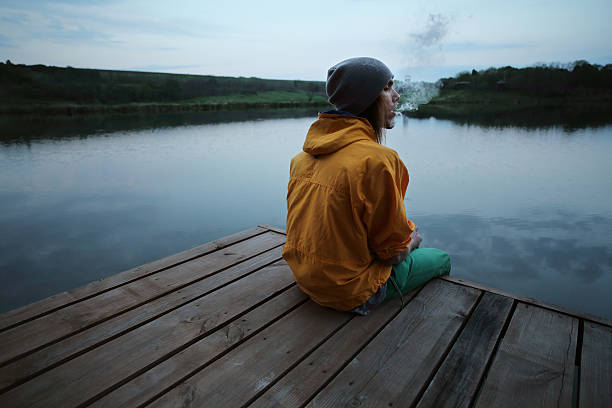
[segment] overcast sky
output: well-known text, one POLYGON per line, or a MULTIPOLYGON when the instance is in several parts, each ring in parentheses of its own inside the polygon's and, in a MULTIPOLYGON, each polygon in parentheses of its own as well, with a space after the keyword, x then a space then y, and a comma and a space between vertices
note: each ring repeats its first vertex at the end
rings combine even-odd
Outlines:
POLYGON ((15 63, 112 69, 289 79, 324 80, 327 68, 345 58, 356 56, 373 56, 385 62, 400 79, 409 74, 413 80, 432 81, 464 70, 510 65, 520 67, 543 63, 566 63, 581 59, 600 64, 612 63, 612 0, 477 1, 473 0, 379 1, 359 0, 347 1, 240 1, 74 0, 47 1, 39 0, 0 0, 0 59, 15 63))

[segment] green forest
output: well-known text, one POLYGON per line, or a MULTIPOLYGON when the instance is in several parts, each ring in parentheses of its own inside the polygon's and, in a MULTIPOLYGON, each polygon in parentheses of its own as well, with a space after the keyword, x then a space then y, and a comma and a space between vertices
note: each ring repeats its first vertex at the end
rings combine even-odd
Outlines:
MULTIPOLYGON (((215 110, 261 108, 329 107, 325 93, 325 83, 321 81, 279 80, 255 78, 120 71, 16 64, 7 61, 0 64, 0 113, 33 113, 67 114, 79 113, 190 110, 215 110)), ((473 115, 490 115, 546 107, 605 113, 612 112, 612 64, 601 66, 583 60, 565 65, 541 65, 524 68, 504 67, 462 72, 453 77, 443 78, 436 83, 403 83, 402 102, 417 101, 410 109, 419 109, 406 114, 417 117, 457 117, 473 115), (432 100, 430 96, 422 98, 424 89, 426 95, 437 94, 432 100)))
POLYGON ((451 78, 442 78, 440 82, 443 89, 468 89, 486 91, 513 91, 527 95, 545 97, 564 97, 612 94, 612 64, 604 65, 591 65, 586 61, 580 60, 566 66, 556 65, 543 65, 518 69, 511 66, 499 68, 491 68, 479 71, 463 72, 451 78))
POLYGON ((298 107, 326 105, 324 82, 292 80, 273 80, 269 79, 157 73, 55 67, 42 65, 16 65, 8 61, 0 64, 0 112, 11 113, 27 112, 56 113, 69 112, 198 109, 217 109, 263 107, 298 107))
POLYGON ((453 77, 440 79, 437 84, 436 96, 427 103, 418 106, 418 110, 406 113, 410 116, 415 117, 467 118, 476 116, 490 117, 508 114, 513 115, 556 110, 555 115, 562 116, 568 114, 574 115, 595 114, 601 117, 612 113, 612 64, 596 65, 581 60, 564 66, 558 64, 519 68, 509 66, 469 72, 462 72, 453 77))

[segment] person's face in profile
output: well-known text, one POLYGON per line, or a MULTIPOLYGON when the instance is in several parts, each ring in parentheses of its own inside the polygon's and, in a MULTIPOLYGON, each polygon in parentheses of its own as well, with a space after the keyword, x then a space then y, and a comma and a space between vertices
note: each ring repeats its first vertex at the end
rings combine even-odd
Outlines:
POLYGON ((379 96, 379 100, 381 104, 381 109, 384 115, 384 126, 386 129, 390 129, 394 127, 394 119, 396 115, 395 110, 397 101, 400 99, 400 95, 398 93, 393 87, 393 80, 390 80, 383 90, 381 92, 379 96))

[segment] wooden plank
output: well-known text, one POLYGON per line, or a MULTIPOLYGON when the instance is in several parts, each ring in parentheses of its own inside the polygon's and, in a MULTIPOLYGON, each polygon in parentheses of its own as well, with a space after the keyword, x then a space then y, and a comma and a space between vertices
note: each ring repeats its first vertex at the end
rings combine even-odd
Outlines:
POLYGON ((0 367, 0 392, 20 383, 45 370, 70 359, 83 352, 88 351, 111 339, 123 334, 168 312, 173 310, 241 277, 280 259, 282 248, 278 247, 264 253, 177 291, 172 292, 120 315, 28 355, 9 364, 0 367))
POLYGON ((350 314, 324 309, 313 302, 309 301, 244 343, 234 350, 185 381, 152 403, 150 407, 183 406, 240 407, 266 388, 336 330, 354 316, 350 314))
POLYGON ((604 326, 588 322, 584 322, 584 328, 580 372, 580 400, 579 407, 612 407, 612 329, 604 326))
POLYGON ((286 231, 283 229, 276 227, 264 224, 260 224, 259 227, 267 229, 281 234, 286 235, 286 231))
POLYGON ((78 406, 92 402, 106 394, 106 390, 112 389, 128 381, 197 341, 207 336, 229 322, 239 317, 267 299, 295 284, 287 264, 276 263, 226 286, 211 294, 181 307, 124 335, 110 341, 97 348, 40 375, 0 396, 0 406, 37 407, 78 406), (67 392, 67 390, 78 390, 78 392, 67 392))
POLYGON ((302 293, 296 285, 217 331, 123 385, 119 388, 92 404, 90 408, 119 407, 133 407, 142 405, 162 394, 171 388, 182 379, 192 375, 224 352, 249 338, 279 316, 308 299, 306 295, 302 293))
POLYGON ((569 316, 531 305, 519 303, 490 369, 477 402, 478 407, 514 407, 527 406, 550 407, 571 407, 572 401, 573 381, 578 328, 579 321, 569 316))
POLYGON ((373 341, 366 346, 307 406, 314 407, 359 406, 383 407, 392 406, 411 406, 439 363, 460 328, 478 299, 480 291, 440 280, 434 279, 427 284, 416 297, 409 302, 399 315, 388 324, 373 341))
POLYGON ((63 292, 19 308, 0 314, 0 331, 10 328, 22 323, 85 299, 100 293, 168 268, 207 254, 252 237, 266 232, 265 228, 255 227, 199 246, 152 262, 108 277, 69 291, 63 292))
POLYGON ((417 405, 418 408, 433 407, 469 407, 476 393, 480 381, 512 307, 513 299, 489 293, 485 293, 472 314, 453 347, 434 377, 422 398, 417 405))
POLYGON ((38 348, 95 325, 107 319, 139 306, 155 298, 179 289, 192 282, 229 267, 248 258, 280 245, 284 242, 284 236, 269 231, 249 240, 241 242, 167 270, 162 273, 140 279, 57 311, 0 333, 0 344, 3 344, 3 352, 0 358, 0 363, 4 363, 38 348))
POLYGON ((451 282, 471 287, 496 294, 512 298, 522 302, 568 315, 574 317, 590 321, 610 327, 612 327, 612 320, 599 316, 593 315, 579 311, 570 310, 560 306, 544 302, 540 300, 515 294, 482 284, 469 281, 449 275, 445 275, 438 278, 451 282))
MULTIPOLYGON (((386 302, 376 308, 367 316, 358 316, 354 318, 311 354, 283 377, 248 407, 252 408, 269 407, 302 406, 311 399, 326 382, 344 367, 344 365, 354 357, 356 353, 369 343, 372 339, 400 310, 399 300, 386 302)), ((419 291, 417 289, 404 297, 407 302, 419 291)))

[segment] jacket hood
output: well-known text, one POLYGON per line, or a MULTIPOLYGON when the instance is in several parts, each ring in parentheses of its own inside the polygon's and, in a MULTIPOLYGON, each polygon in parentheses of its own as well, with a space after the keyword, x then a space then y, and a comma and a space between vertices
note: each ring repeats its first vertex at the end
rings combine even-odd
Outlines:
POLYGON ((312 155, 323 155, 333 153, 352 143, 363 140, 376 140, 373 128, 366 119, 338 114, 319 113, 318 120, 312 124, 307 134, 305 142, 303 146, 303 151, 312 155))

